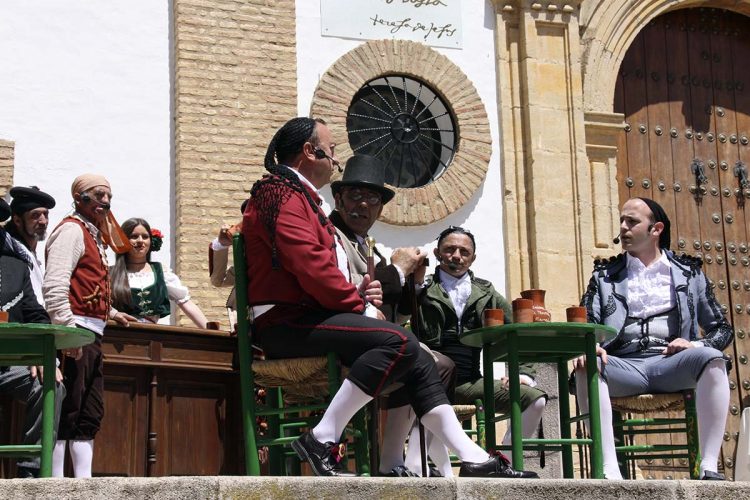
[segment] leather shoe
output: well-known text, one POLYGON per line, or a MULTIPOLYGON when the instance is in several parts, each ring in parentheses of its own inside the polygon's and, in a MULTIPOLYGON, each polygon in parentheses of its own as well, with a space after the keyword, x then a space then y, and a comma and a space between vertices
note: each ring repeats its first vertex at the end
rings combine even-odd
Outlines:
POLYGON ((706 480, 725 481, 725 477, 721 474, 717 472, 705 470, 703 475, 700 480, 706 480))
POLYGON ((406 466, 399 465, 394 467, 387 473, 381 474, 381 477, 420 477, 420 476, 406 467, 406 466))
POLYGON ((346 454, 346 450, 345 443, 334 443, 330 442, 322 443, 316 440, 311 431, 304 433, 295 441, 291 445, 301 460, 306 461, 310 466, 313 472, 317 476, 347 476, 352 477, 357 475, 342 468, 341 462, 346 454))
POLYGON ((21 478, 27 479, 32 478, 38 478, 39 476, 40 470, 37 468, 28 467, 24 466, 17 466, 16 478, 21 478))
POLYGON ((434 466, 430 466, 429 469, 429 476, 432 477, 443 477, 442 473, 435 467, 434 466))
POLYGON ((537 473, 529 471, 517 471, 512 468, 507 457, 501 453, 497 452, 485 462, 480 463, 462 462, 459 474, 460 477, 477 477, 500 478, 537 479, 539 478, 537 473))

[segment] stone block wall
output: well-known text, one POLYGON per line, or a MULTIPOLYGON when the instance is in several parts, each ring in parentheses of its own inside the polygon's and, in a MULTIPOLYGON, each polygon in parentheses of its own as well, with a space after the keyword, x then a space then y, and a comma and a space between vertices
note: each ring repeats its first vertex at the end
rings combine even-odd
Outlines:
MULTIPOLYGON (((175 270, 190 290, 193 298, 211 320, 221 320, 222 328, 228 327, 224 303, 230 290, 215 289, 209 284, 207 248, 223 222, 235 223, 240 221, 240 205, 248 196, 252 183, 261 176, 266 147, 276 129, 297 113, 295 0, 174 0, 174 139, 175 159, 174 184, 175 216, 175 270)), ((191 322, 182 315, 177 323, 187 325, 191 322)))
POLYGON ((14 161, 14 142, 2 139, 0 139, 0 197, 5 197, 13 183, 14 161))

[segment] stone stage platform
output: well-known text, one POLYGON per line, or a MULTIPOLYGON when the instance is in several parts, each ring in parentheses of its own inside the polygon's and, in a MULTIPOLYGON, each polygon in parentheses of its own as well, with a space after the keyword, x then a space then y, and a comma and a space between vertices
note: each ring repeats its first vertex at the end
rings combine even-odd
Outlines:
POLYGON ((151 499, 165 500, 204 499, 295 499, 420 499, 439 500, 462 499, 502 499, 543 500, 562 499, 595 500, 631 499, 635 500, 668 499, 682 500, 715 499, 738 500, 750 499, 750 482, 652 481, 552 480, 548 479, 532 480, 353 478, 273 477, 255 478, 222 476, 218 477, 119 478, 14 480, 0 480, 0 498, 7 500, 12 499, 88 500, 151 499))

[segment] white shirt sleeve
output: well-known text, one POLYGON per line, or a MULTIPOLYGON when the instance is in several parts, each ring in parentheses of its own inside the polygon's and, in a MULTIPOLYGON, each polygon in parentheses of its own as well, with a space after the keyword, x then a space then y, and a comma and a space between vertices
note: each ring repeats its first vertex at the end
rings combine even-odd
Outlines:
POLYGON ((76 323, 71 308, 69 298, 70 282, 72 273, 85 251, 83 234, 81 227, 77 224, 71 222, 62 224, 51 234, 47 242, 46 249, 47 253, 46 262, 45 276, 42 288, 46 306, 52 323, 62 325, 74 327, 76 323))
POLYGON ((164 269, 163 272, 169 299, 176 302, 178 304, 182 304, 187 302, 191 299, 188 288, 182 284, 178 276, 168 269, 164 269))
POLYGON ((215 238, 211 243, 211 249, 215 251, 219 251, 224 250, 229 248, 229 246, 226 246, 219 242, 218 238, 215 238))

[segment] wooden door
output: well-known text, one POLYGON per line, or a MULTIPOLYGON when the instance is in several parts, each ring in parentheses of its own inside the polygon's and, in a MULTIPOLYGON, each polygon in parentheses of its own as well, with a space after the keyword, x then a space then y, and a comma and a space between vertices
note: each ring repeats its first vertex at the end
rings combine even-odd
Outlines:
MULTIPOLYGON (((617 177, 620 201, 637 196, 652 198, 664 207, 672 222, 672 250, 703 257, 705 270, 718 300, 736 331, 735 342, 724 351, 733 359, 734 368, 730 374, 731 398, 721 465, 728 477, 733 477, 734 456, 742 408, 750 405, 750 338, 750 265, 747 203, 750 198, 750 186, 747 181, 750 162, 750 69, 747 58, 750 53, 750 18, 724 10, 699 8, 679 10, 659 17, 647 25, 634 41, 622 62, 614 100, 614 110, 625 114, 625 128, 619 138, 617 177)), ((640 465, 646 477, 686 477, 685 464, 655 460, 640 465)))

